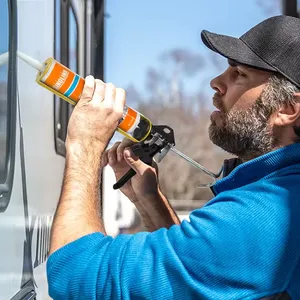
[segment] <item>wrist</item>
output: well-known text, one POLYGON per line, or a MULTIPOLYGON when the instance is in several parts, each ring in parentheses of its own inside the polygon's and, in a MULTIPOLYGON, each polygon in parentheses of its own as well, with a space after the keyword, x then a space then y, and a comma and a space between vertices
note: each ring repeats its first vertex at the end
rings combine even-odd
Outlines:
POLYGON ((144 224, 149 231, 153 231, 163 227, 168 228, 175 224, 180 224, 180 221, 175 212, 169 203, 167 199, 159 189, 157 194, 142 198, 143 200, 138 201, 134 203, 141 216, 143 220, 144 224))
POLYGON ((145 206, 147 206, 160 203, 161 201, 162 203, 164 202, 166 198, 165 197, 162 193, 158 187, 157 189, 150 193, 151 192, 137 196, 137 201, 135 202, 139 202, 141 203, 145 206))
POLYGON ((98 173, 101 167, 101 158, 105 148, 101 143, 95 143, 90 141, 89 143, 80 141, 79 142, 75 141, 66 141, 66 165, 78 168, 84 173, 85 171, 89 172, 98 173))
POLYGON ((104 151, 105 151, 106 145, 100 141, 98 140, 86 140, 80 139, 82 140, 69 139, 67 136, 66 143, 66 149, 67 155, 75 156, 90 155, 97 155, 97 154, 101 156, 104 151))

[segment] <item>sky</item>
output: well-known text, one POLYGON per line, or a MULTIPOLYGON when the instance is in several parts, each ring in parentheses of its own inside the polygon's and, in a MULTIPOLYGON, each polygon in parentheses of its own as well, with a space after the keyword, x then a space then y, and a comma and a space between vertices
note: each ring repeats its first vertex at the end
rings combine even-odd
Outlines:
MULTIPOLYGON (((165 51, 176 48, 184 48, 205 56, 209 60, 210 51, 202 43, 200 36, 201 30, 206 29, 214 32, 236 36, 239 36, 251 27, 271 15, 280 13, 279 6, 274 5, 278 0, 150 0, 106 0, 106 12, 108 16, 105 22, 105 81, 110 81, 121 87, 126 87, 130 84, 134 84, 139 90, 143 90, 145 85, 145 76, 147 68, 159 65, 158 57, 165 51), (272 13, 264 11, 256 2, 263 2, 268 8, 271 4, 274 9, 272 13)), ((208 66, 200 73, 198 77, 188 83, 188 89, 196 90, 198 85, 204 85, 206 93, 210 92, 209 83, 210 79, 217 74, 217 70, 208 66)), ((7 12, 4 18, 0 18, 0 34, 2 38, 0 45, 0 53, 7 49, 7 23, 7 12)), ((7 8, 7 0, 0 1, 0 9, 3 13, 7 8)))
MULTIPOLYGON (((145 86, 146 72, 149 67, 155 67, 162 71, 164 67, 159 59, 162 54, 170 49, 182 48, 203 56, 205 63, 203 70, 196 76, 185 81, 185 92, 192 94, 199 89, 208 96, 213 94, 209 84, 210 80, 221 72, 211 64, 213 54, 219 60, 223 59, 218 55, 213 53, 203 45, 200 36, 201 30, 205 29, 214 32, 238 37, 259 22, 272 15, 280 14, 280 6, 275 3, 281 3, 281 0, 151 0, 106 0, 105 10, 107 15, 105 22, 105 68, 104 80, 126 89, 132 83, 140 92, 145 93, 145 86), (271 7, 272 11, 264 9, 257 3, 261 1, 267 9, 271 7)), ((8 44, 7 27, 7 0, 0 0, 0 8, 2 12, 0 20, 0 53, 7 51, 8 44)), ((7 66, 1 66, 0 71, 0 80, 6 78, 7 66)), ((224 69, 227 61, 223 58, 224 69)))
MULTIPOLYGON (((147 68, 153 66, 159 66, 158 58, 163 52, 175 48, 185 48, 196 53, 204 55, 209 60, 210 51, 203 44, 200 37, 201 30, 205 29, 217 33, 239 37, 253 26, 269 16, 280 14, 280 4, 276 5, 276 0, 260 0, 268 9, 264 9, 258 5, 258 0, 154 0, 148 1, 142 0, 106 0, 106 12, 108 16, 105 22, 105 81, 113 83, 121 87, 125 87, 133 83, 139 90, 143 90, 145 85, 145 76, 147 68)), ((199 84, 205 85, 205 93, 210 93, 209 81, 217 74, 218 70, 208 66, 200 73, 198 78, 193 80, 188 88, 196 90, 199 84)))

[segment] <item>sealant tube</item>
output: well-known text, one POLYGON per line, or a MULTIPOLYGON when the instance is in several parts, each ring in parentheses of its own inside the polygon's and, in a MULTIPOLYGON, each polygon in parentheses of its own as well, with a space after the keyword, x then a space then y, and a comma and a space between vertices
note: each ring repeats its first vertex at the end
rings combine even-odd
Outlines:
MULTIPOLYGON (((50 56, 44 63, 44 69, 39 68, 39 71, 36 78, 37 83, 57 95, 64 100, 74 105, 79 101, 82 93, 85 81, 83 78, 60 63, 50 56)), ((151 132, 152 124, 150 120, 140 113, 133 109, 127 106, 125 106, 122 119, 120 121, 117 130, 122 134, 133 141, 138 142, 145 140, 151 132)))

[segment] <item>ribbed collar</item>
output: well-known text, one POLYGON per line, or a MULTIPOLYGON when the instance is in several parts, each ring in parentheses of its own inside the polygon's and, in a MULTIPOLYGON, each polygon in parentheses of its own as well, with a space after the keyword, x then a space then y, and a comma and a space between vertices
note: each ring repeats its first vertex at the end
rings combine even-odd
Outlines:
POLYGON ((224 191, 238 188, 256 181, 274 172, 286 167, 293 165, 300 164, 300 144, 296 143, 273 151, 249 161, 241 164, 236 167, 230 174, 222 179, 218 180, 212 188, 215 195, 224 191))

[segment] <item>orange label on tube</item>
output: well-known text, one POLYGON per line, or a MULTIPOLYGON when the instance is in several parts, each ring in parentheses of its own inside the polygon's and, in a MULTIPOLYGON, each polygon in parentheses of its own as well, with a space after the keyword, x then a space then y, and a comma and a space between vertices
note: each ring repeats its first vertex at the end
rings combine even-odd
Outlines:
POLYGON ((129 107, 127 107, 127 113, 124 119, 119 125, 118 127, 122 130, 126 132, 128 132, 132 127, 134 125, 137 118, 137 112, 129 107))
POLYGON ((54 60, 53 60, 45 75, 40 79, 43 83, 62 94, 73 101, 78 102, 82 93, 83 88, 85 83, 84 79, 77 74, 73 72, 69 69, 65 67, 65 66, 54 60))

